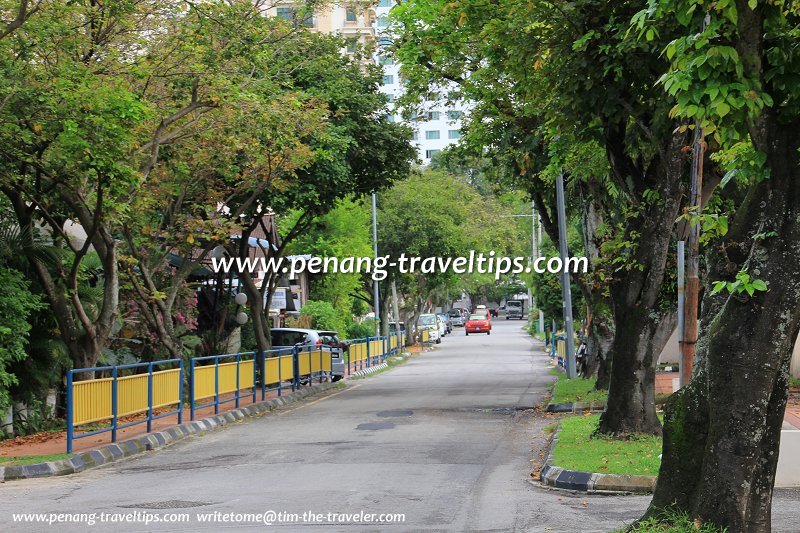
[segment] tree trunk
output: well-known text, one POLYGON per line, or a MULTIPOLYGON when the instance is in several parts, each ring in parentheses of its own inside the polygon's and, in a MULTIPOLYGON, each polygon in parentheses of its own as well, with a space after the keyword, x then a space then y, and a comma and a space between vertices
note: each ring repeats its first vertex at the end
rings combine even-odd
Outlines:
MULTIPOLYGON (((800 121, 792 124, 773 123, 774 129, 764 129, 764 142, 756 147, 767 152, 770 178, 751 189, 743 205, 738 209, 730 232, 717 249, 724 257, 722 263, 736 264, 715 275, 730 281, 732 270, 746 270, 751 276, 767 282, 768 292, 725 294, 718 313, 704 315, 708 332, 697 346, 699 355, 692 382, 667 403, 664 437, 664 453, 657 487, 648 514, 657 515, 660 510, 672 504, 699 521, 712 523, 733 533, 765 533, 770 531, 771 500, 779 448, 780 433, 788 392, 788 367, 794 343, 800 329, 800 289, 796 281, 800 276, 800 141, 795 135, 800 121), (775 232, 777 236, 753 240, 753 234, 775 232)), ((707 292, 703 305, 714 307, 714 297, 707 292)))

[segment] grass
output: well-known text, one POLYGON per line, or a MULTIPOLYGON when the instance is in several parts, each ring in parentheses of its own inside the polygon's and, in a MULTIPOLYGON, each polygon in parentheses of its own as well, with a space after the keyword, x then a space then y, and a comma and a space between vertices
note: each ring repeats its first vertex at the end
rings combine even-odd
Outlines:
POLYGON ((653 436, 632 436, 625 439, 618 439, 592 435, 598 425, 599 415, 569 417, 563 420, 554 452, 554 464, 567 469, 586 472, 640 475, 657 475, 660 466, 661 438, 653 436))
POLYGON ((10 457, 0 456, 0 466, 4 467, 7 466, 20 466, 46 462, 54 461, 71 457, 71 454, 62 453, 60 454, 30 456, 10 457))
POLYGON ((550 373, 559 377, 550 403, 562 403, 585 402, 595 401, 603 404, 607 398, 607 391, 597 391, 593 390, 596 379, 572 378, 567 378, 565 373, 553 368, 550 373))
POLYGON ((651 518, 625 528, 619 530, 615 533, 724 533, 728 530, 718 528, 711 524, 695 524, 693 520, 685 513, 678 513, 666 511, 663 515, 651 518))

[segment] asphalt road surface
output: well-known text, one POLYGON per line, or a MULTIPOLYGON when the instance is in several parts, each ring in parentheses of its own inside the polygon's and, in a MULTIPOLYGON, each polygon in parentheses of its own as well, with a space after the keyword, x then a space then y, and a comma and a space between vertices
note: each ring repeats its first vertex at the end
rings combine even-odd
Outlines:
MULTIPOLYGON (((388 372, 352 382, 349 387, 295 404, 273 413, 130 460, 67 477, 17 481, 0 484, 0 531, 165 531, 250 529, 264 531, 508 531, 607 532, 640 517, 650 497, 592 496, 542 489, 529 482, 531 467, 546 443, 542 428, 551 422, 532 411, 551 383, 540 348, 522 333, 520 321, 495 320, 492 335, 466 335, 460 327, 433 351, 417 357, 388 372), (95 524, 61 522, 53 525, 14 522, 13 513, 43 513, 64 521, 90 517, 54 516, 59 513, 95 513, 95 524), (328 514, 403 513, 406 519, 397 523, 360 523, 355 516, 338 516, 329 521, 328 514), (101 522, 100 513, 111 513, 104 520, 160 518, 189 521, 168 523, 101 522), (275 512, 271 526, 236 519, 256 520, 258 513, 275 512), (210 517, 217 511, 218 522, 199 522, 198 512, 210 517), (280 513, 297 516, 281 522, 280 513)), ((774 531, 797 531, 798 491, 778 490, 774 505, 774 531)))

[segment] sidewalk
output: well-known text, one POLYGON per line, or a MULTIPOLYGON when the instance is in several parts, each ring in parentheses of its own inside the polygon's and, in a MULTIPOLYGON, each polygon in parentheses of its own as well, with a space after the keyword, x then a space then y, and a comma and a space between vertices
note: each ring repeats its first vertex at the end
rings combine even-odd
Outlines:
POLYGON ((781 436, 780 448, 775 485, 779 487, 800 487, 800 388, 792 388, 790 392, 789 400, 786 408, 781 436))

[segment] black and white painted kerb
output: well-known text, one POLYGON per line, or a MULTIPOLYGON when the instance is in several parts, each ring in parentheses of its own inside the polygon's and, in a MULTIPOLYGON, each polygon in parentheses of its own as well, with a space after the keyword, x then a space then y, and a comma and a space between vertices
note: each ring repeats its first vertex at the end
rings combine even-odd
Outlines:
POLYGON ((361 377, 366 376, 381 370, 388 368, 388 363, 382 361, 382 363, 368 367, 358 371, 352 373, 351 375, 357 377, 361 377))

